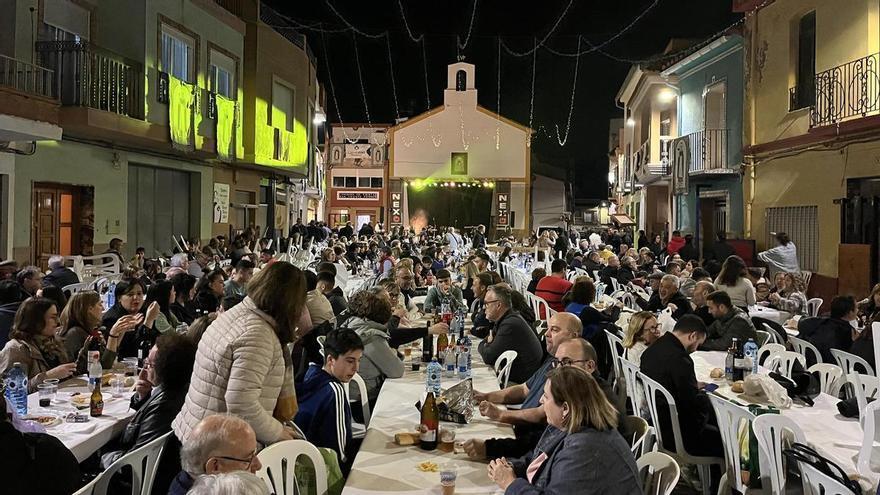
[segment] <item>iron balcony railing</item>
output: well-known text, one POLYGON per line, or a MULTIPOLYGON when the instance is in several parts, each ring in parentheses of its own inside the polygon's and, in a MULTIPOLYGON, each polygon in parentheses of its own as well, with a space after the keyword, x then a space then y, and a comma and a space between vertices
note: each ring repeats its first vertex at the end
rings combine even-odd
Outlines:
POLYGON ((7 87, 25 93, 50 98, 54 98, 52 90, 54 72, 49 69, 17 59, 0 55, 0 86, 7 87))
POLYGON ((728 153, 729 129, 705 129, 685 135, 682 139, 688 139, 690 154, 689 174, 731 170, 728 153))
POLYGON ((823 126, 865 116, 880 111, 880 53, 874 53, 816 74, 815 83, 815 100, 811 110, 811 126, 823 126))
POLYGON ((815 102, 815 91, 811 91, 810 88, 806 88, 801 86, 795 86, 790 88, 789 89, 789 106, 788 111, 791 112, 805 108, 810 108, 815 102))
POLYGON ((44 65, 53 69, 56 76, 52 95, 61 100, 62 105, 89 107, 138 119, 144 119, 144 75, 142 65, 86 42, 66 41, 46 41, 35 44, 40 58, 44 65))

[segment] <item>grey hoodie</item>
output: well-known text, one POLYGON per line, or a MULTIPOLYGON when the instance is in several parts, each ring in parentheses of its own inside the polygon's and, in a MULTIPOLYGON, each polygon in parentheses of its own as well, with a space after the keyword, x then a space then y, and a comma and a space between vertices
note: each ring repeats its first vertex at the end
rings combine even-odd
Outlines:
POLYGON ((386 378, 399 378, 403 376, 404 370, 404 365, 394 349, 389 346, 389 336, 386 325, 359 317, 352 317, 345 322, 344 326, 353 330, 360 336, 364 345, 364 354, 360 366, 359 373, 364 380, 366 384, 370 404, 374 405, 380 389, 386 378))

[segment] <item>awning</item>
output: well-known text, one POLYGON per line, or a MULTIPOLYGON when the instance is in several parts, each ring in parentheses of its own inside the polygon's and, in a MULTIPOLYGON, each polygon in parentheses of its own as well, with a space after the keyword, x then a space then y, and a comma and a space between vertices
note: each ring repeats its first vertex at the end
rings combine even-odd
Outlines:
POLYGON ((618 213, 611 216, 612 221, 619 226, 633 226, 637 224, 626 214, 618 213))

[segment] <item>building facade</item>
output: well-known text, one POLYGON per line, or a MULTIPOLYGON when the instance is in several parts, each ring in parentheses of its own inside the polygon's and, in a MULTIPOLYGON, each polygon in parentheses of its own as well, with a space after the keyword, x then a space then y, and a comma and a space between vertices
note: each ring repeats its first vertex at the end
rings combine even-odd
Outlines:
POLYGON ((426 222, 433 225, 451 225, 458 222, 457 227, 466 228, 481 223, 497 231, 525 234, 531 228, 530 193, 531 184, 530 149, 531 129, 486 109, 478 105, 474 65, 465 62, 448 65, 444 104, 390 128, 389 197, 390 225, 410 225, 426 222))
POLYGON ((746 173, 744 191, 744 226, 746 236, 756 239, 759 250, 773 246, 772 232, 787 231, 797 247, 801 269, 821 274, 810 285, 822 282, 836 293, 853 293, 862 298, 878 276, 878 217, 876 205, 880 204, 880 172, 877 167, 880 150, 880 92, 876 68, 880 59, 880 6, 875 2, 825 2, 818 0, 779 0, 767 2, 734 1, 734 9, 750 13, 745 22, 745 68, 744 137, 746 173))
POLYGON ((713 40, 663 71, 661 77, 678 79, 678 138, 669 142, 675 229, 692 234, 699 249, 712 245, 718 233, 724 233, 729 238, 741 238, 743 233, 742 198, 742 118, 743 80, 742 39, 738 34, 728 34, 713 40))
POLYGON ((373 224, 386 221, 388 153, 388 125, 333 124, 330 128, 330 134, 325 150, 325 158, 328 168, 328 183, 327 222, 330 227, 343 226, 350 221, 357 231, 366 222, 373 224))

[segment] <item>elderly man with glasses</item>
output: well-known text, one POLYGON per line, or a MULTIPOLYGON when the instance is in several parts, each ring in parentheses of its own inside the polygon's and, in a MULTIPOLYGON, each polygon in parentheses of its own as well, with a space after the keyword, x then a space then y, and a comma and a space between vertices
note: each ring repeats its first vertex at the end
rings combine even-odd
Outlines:
POLYGON ((257 472, 262 466, 257 456, 258 446, 254 431, 246 421, 231 415, 210 415, 201 420, 191 433, 188 440, 181 448, 180 458, 182 470, 174 480, 169 490, 169 495, 185 495, 199 476, 240 471, 257 472))
POLYGON ((510 380, 516 383, 523 383, 540 367, 543 356, 542 347, 535 332, 532 328, 520 314, 512 310, 512 289, 503 284, 497 284, 489 287, 484 299, 484 305, 486 317, 493 325, 487 338, 479 343, 478 350, 484 362, 488 365, 494 367, 496 361, 504 351, 513 350, 517 352, 517 356, 510 373, 510 380))

